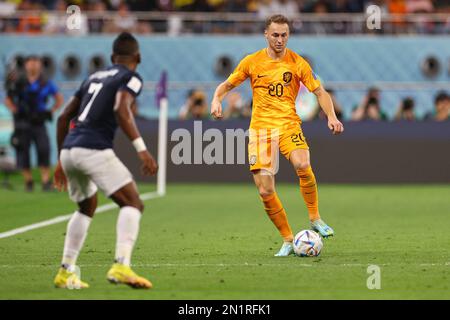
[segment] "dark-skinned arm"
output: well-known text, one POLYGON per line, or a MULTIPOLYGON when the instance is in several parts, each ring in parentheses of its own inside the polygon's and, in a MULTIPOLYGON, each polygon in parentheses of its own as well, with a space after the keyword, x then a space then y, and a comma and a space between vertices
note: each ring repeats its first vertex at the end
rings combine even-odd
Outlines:
POLYGON ((68 133, 69 129, 70 121, 75 118, 78 113, 80 106, 80 101, 77 97, 73 96, 68 103, 60 115, 57 120, 57 138, 58 156, 58 160, 64 140, 68 133))
MULTIPOLYGON (((123 90, 117 92, 116 97, 114 108, 116 119, 120 127, 132 143, 141 137, 140 133, 135 123, 134 116, 132 112, 132 107, 135 102, 135 99, 133 95, 127 91, 123 90)), ((143 150, 137 153, 142 163, 142 173, 145 175, 155 175, 158 169, 158 166, 155 160, 148 150, 143 150)))
POLYGON ((67 135, 69 131, 70 122, 78 113, 81 104, 79 98, 73 96, 70 100, 57 120, 57 138, 58 158, 58 162, 54 174, 54 184, 55 188, 61 191, 66 190, 67 182, 66 178, 59 159, 62 146, 67 135))

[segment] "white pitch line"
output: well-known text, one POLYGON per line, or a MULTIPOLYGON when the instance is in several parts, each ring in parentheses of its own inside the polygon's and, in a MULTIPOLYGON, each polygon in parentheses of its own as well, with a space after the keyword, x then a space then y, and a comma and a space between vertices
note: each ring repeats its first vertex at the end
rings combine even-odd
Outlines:
MULTIPOLYGON (((269 264, 247 263, 243 263, 229 264, 219 263, 215 264, 211 263, 210 264, 206 263, 181 264, 166 263, 160 264, 154 263, 156 264, 134 264, 131 266, 139 268, 141 267, 146 268, 170 268, 191 267, 195 268, 202 267, 262 267, 290 267, 289 265, 281 264, 269 264)), ((16 268, 20 267, 25 268, 54 268, 60 265, 0 265, 0 269, 12 268, 16 268)), ((110 267, 112 264, 83 264, 78 266, 81 268, 94 268, 99 267, 103 268, 110 267)), ((313 264, 296 264, 296 267, 313 267, 313 264)))
MULTIPOLYGON (((165 263, 145 264, 141 264, 133 264, 133 267, 150 268, 170 268, 191 267, 195 268, 202 267, 278 267, 276 268, 285 267, 292 267, 292 265, 273 263, 202 263, 165 263)), ((366 267, 371 264, 323 264, 319 263, 316 265, 303 263, 299 263, 294 266, 297 267, 307 267, 307 268, 324 266, 329 267, 366 267)), ((0 265, 0 269, 13 268, 55 268, 60 265, 0 265)), ((82 264, 78 267, 87 268, 94 268, 98 267, 105 268, 110 267, 110 264, 82 264)), ((426 265, 438 267, 445 266, 450 266, 449 261, 444 263, 436 263, 426 265)), ((402 264, 388 264, 381 264, 378 266, 393 266, 404 265, 402 264)), ((424 266, 424 264, 415 264, 412 266, 424 266)))
MULTIPOLYGON (((47 220, 25 226, 0 233, 0 239, 7 238, 13 236, 33 230, 41 228, 55 224, 69 220, 72 217, 73 213, 69 214, 63 215, 47 220)), ((108 211, 117 207, 116 203, 108 203, 97 208, 95 213, 97 214, 108 211)), ((143 201, 155 198, 162 196, 156 192, 145 193, 139 196, 143 201)))

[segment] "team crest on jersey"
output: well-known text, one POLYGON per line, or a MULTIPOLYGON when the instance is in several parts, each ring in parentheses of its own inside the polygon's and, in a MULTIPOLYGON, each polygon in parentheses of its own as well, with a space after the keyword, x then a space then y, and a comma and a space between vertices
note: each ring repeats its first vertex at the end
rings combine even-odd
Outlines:
POLYGON ((285 83, 285 85, 289 84, 291 82, 292 78, 292 73, 290 72, 285 72, 283 75, 283 80, 285 83))
POLYGON ((249 160, 249 164, 252 166, 256 164, 257 160, 257 159, 256 155, 251 155, 249 160))

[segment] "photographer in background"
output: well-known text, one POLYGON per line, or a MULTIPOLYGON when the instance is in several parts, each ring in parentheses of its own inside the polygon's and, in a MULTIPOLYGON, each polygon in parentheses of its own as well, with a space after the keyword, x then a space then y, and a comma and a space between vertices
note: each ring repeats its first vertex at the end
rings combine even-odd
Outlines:
POLYGON ((179 120, 187 120, 189 119, 194 120, 198 120, 207 119, 209 115, 207 111, 208 111, 208 106, 205 92, 200 89, 193 89, 188 92, 188 96, 185 104, 180 108, 179 115, 179 120))
POLYGON ((25 62, 25 74, 22 75, 16 71, 9 73, 7 81, 5 82, 7 95, 5 100, 5 104, 12 113, 14 118, 14 131, 11 142, 16 151, 16 156, 17 166, 21 169, 25 182, 25 191, 33 191, 33 180, 30 163, 30 148, 32 143, 36 145, 38 162, 41 173, 42 191, 50 191, 52 187, 50 176, 50 143, 45 123, 52 120, 52 115, 63 103, 63 95, 58 90, 54 82, 45 78, 42 73, 42 64, 40 58, 34 55, 28 57, 25 62), (54 104, 50 110, 47 109, 47 103, 49 96, 54 96, 54 104))
POLYGON ((361 104, 357 108, 353 110, 351 119, 354 121, 370 120, 373 121, 383 121, 387 120, 386 114, 381 110, 380 103, 380 93, 379 89, 375 87, 371 87, 368 91, 361 104))
POLYGON ((251 117, 251 105, 245 102, 239 92, 232 92, 226 97, 227 107, 224 112, 224 119, 243 119, 251 117))
POLYGON ((434 111, 426 114, 423 120, 444 121, 450 120, 450 95, 448 94, 444 91, 439 91, 434 100, 434 111))
POLYGON ((414 111, 415 104, 414 100, 410 97, 406 97, 408 98, 403 99, 397 112, 395 116, 394 120, 399 121, 399 120, 412 121, 416 120, 416 117, 414 111))

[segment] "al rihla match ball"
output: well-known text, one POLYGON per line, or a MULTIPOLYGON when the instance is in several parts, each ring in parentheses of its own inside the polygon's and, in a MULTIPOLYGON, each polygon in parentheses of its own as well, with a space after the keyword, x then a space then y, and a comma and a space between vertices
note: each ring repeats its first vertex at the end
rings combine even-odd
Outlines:
POLYGON ((295 235, 293 243, 294 251, 297 256, 304 257, 313 257, 319 255, 323 246, 322 240, 318 233, 312 230, 302 230, 295 235))

